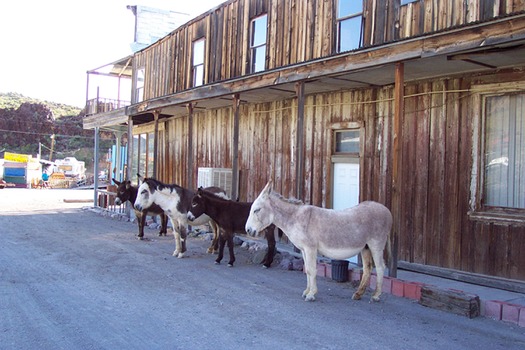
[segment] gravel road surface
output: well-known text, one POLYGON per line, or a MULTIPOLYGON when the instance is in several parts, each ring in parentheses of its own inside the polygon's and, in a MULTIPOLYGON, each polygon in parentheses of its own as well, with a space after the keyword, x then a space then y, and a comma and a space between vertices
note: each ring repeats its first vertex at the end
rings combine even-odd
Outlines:
POLYGON ((135 224, 105 217, 85 208, 92 204, 75 201, 93 198, 93 192, 85 190, 31 190, 6 188, 0 192, 0 349, 351 349, 525 349, 525 328, 483 318, 470 319, 421 306, 415 302, 386 294, 380 303, 369 303, 370 291, 361 302, 350 300, 355 288, 351 283, 339 283, 323 278, 318 278, 319 293, 316 302, 303 302, 301 294, 306 285, 304 273, 276 268, 264 269, 250 262, 250 253, 236 246, 237 260, 233 268, 214 264, 214 257, 205 253, 209 242, 197 238, 189 239, 187 257, 178 259, 171 256, 174 248, 173 236, 156 237, 157 230, 146 229, 145 235, 149 240, 140 241, 135 238, 137 231, 135 224))

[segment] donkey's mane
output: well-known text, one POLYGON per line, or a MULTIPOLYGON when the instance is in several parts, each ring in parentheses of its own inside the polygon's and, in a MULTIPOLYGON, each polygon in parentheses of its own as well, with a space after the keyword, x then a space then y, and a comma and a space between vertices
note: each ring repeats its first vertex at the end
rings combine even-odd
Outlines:
POLYGON ((303 204, 305 203, 300 200, 292 197, 288 198, 286 198, 277 192, 271 191, 271 195, 276 197, 280 200, 286 202, 290 204, 298 205, 305 205, 303 204))
POLYGON ((212 193, 207 191, 202 191, 205 193, 201 193, 201 195, 206 197, 206 199, 212 202, 224 203, 225 202, 231 202, 231 200, 224 198, 218 196, 212 193))
POLYGON ((164 191, 162 190, 167 189, 171 192, 184 189, 180 186, 175 184, 166 184, 156 179, 152 178, 146 178, 145 177, 144 182, 148 184, 148 185, 151 191, 155 190, 164 191))

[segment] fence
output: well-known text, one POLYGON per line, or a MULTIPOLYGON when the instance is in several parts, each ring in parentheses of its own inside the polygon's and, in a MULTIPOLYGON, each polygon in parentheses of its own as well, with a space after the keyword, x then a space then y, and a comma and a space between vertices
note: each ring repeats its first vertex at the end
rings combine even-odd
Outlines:
POLYGON ((86 101, 86 116, 91 115, 108 112, 125 107, 130 105, 130 101, 102 98, 97 98, 86 101))
POLYGON ((129 217, 129 212, 126 207, 126 204, 118 205, 115 204, 116 194, 116 186, 112 185, 108 185, 106 190, 98 189, 95 190, 97 201, 95 206, 108 212, 124 216, 129 217))

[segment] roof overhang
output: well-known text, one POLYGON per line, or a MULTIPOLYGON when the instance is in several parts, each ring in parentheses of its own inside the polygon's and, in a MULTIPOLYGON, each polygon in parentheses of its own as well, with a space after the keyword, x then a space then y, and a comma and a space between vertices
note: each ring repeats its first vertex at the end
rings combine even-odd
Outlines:
POLYGON ((122 108, 103 113, 100 113, 84 117, 83 120, 83 129, 93 129, 97 127, 102 128, 117 128, 122 129, 127 128, 127 126, 129 119, 128 115, 126 113, 126 108, 124 107, 122 108))
POLYGON ((86 71, 88 75, 92 74, 93 75, 101 75, 105 76, 131 78, 132 76, 132 65, 133 55, 130 55, 110 63, 104 65, 94 69, 86 71))

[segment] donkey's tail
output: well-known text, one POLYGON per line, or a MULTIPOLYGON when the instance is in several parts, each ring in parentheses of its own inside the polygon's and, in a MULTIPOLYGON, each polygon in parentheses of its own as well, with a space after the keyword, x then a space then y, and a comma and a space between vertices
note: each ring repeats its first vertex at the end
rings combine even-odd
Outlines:
POLYGON ((391 263, 393 258, 392 255, 392 243, 391 245, 392 229, 387 237, 386 248, 387 262, 387 266, 390 266, 391 263))

